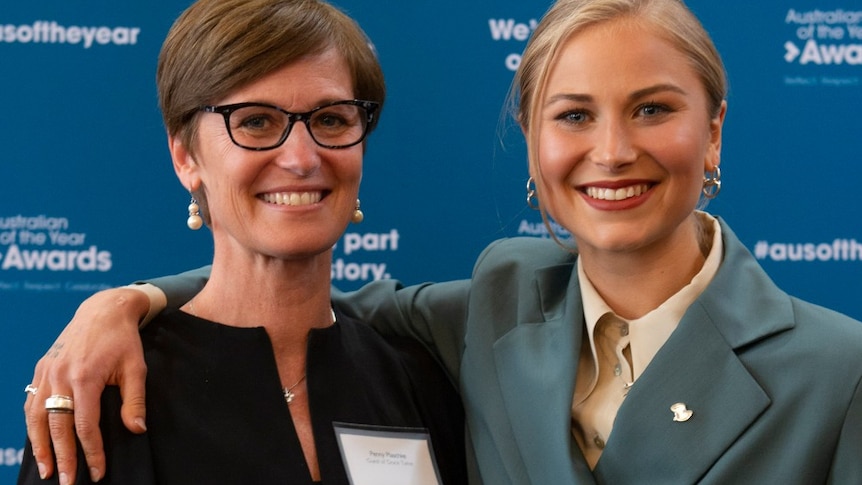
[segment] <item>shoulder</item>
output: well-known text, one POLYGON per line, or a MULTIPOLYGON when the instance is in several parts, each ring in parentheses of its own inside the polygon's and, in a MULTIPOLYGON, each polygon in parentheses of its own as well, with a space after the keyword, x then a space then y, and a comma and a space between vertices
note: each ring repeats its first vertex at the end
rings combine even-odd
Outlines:
POLYGON ((338 319, 339 332, 343 340, 342 345, 346 353, 351 354, 353 361, 362 362, 368 367, 397 368, 402 370, 404 375, 413 383, 425 383, 420 386, 434 387, 438 390, 443 386, 448 393, 449 380, 440 363, 423 344, 414 338, 402 336, 389 335, 383 336, 367 324, 343 315, 339 314, 338 319))
POLYGON ((528 261, 532 260, 541 261, 565 260, 573 257, 575 250, 574 244, 570 250, 565 249, 552 239, 535 237, 514 237, 498 239, 487 246, 481 254, 480 259, 491 258, 501 258, 528 261))
POLYGON ((361 354, 366 358, 374 360, 384 360, 392 363, 396 361, 410 369, 418 367, 434 369, 439 369, 439 366, 425 347, 414 338, 393 336, 383 336, 368 324, 339 313, 337 317, 339 332, 344 340, 343 345, 348 352, 361 354))
POLYGON ((578 256, 573 245, 568 251, 551 239, 532 237, 517 237, 497 240, 486 247, 479 257, 474 269, 474 274, 486 271, 496 271, 503 270, 508 271, 524 269, 529 271, 545 267, 559 265, 572 265, 578 256))
MULTIPOLYGON (((827 395, 835 403, 842 403, 852 398, 853 390, 862 383, 862 323, 847 316, 824 307, 789 296, 785 296, 789 308, 787 325, 780 327, 770 327, 769 316, 753 315, 745 319, 753 335, 761 331, 762 337, 738 348, 739 355, 753 374, 757 375, 764 386, 771 382, 776 385, 772 392, 778 394, 796 390, 800 396, 810 393, 820 396, 811 398, 813 402, 827 395)), ((784 315, 783 311, 772 305, 777 313, 784 315)), ((768 313, 770 304, 761 311, 768 313)))
POLYGON ((862 366, 862 323, 848 316, 835 311, 791 296, 791 301, 796 325, 794 329, 805 335, 805 340, 836 361, 842 361, 849 365, 852 361, 862 366))
POLYGON ((567 250, 551 239, 524 237, 497 240, 487 247, 477 261, 472 275, 471 298, 501 303, 500 296, 507 295, 515 299, 538 299, 536 292, 542 289, 547 297, 555 301, 563 299, 570 281, 576 271, 577 254, 574 248, 567 250))

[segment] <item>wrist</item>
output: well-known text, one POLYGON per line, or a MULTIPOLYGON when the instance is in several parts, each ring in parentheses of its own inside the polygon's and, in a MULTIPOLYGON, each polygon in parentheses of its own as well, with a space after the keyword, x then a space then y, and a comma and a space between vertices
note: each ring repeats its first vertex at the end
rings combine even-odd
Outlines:
POLYGON ((139 314, 146 312, 144 316, 139 322, 139 328, 143 328, 148 323, 167 306, 167 300, 163 291, 154 285, 147 283, 135 283, 122 287, 124 288, 131 289, 143 294, 147 299, 141 300, 146 306, 140 308, 139 314))

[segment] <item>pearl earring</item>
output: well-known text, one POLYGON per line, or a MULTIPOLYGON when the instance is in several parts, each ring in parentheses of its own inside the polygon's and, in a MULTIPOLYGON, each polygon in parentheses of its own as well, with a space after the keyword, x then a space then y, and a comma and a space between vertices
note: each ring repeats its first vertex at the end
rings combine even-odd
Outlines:
POLYGON ((355 208, 351 218, 351 223, 357 224, 361 223, 364 219, 364 215, 360 208, 360 201, 361 200, 357 199, 355 208))
POLYGON ((199 213, 200 208, 197 202, 192 195, 190 203, 188 207, 189 216, 187 220, 187 226, 192 230, 197 230, 201 228, 203 224, 203 221, 199 213))

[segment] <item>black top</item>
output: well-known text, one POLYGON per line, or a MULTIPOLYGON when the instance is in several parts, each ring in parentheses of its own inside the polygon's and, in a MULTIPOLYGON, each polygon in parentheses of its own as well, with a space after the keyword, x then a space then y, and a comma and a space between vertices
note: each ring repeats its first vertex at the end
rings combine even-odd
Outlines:
MULTIPOLYGON (((147 365, 147 433, 135 436, 124 429, 119 416, 119 393, 113 386, 103 395, 102 428, 108 460, 107 475, 99 484, 160 485, 272 483, 310 485, 312 481, 283 394, 270 341, 264 328, 228 327, 174 310, 162 313, 141 332, 147 365)), ((379 426, 427 428, 440 473, 445 484, 466 484, 463 414, 458 395, 436 362, 420 344, 408 339, 383 338, 370 328, 339 314, 335 325, 309 333, 307 361, 307 386, 312 425, 323 483, 327 485, 349 485, 332 422, 379 426)), ((40 480, 28 443, 18 483, 40 485, 48 482, 40 480)), ((81 453, 76 483, 90 484, 81 453)))

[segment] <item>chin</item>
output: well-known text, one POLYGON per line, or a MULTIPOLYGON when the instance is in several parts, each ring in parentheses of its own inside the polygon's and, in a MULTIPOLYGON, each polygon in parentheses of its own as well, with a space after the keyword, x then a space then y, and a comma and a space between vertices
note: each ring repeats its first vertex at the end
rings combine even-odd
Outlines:
POLYGON ((594 233, 585 237, 576 237, 579 247, 586 246, 592 247, 597 251, 623 253, 636 251, 648 245, 647 237, 639 233, 633 233, 632 229, 619 228, 618 230, 612 231, 607 231, 600 234, 594 233))

